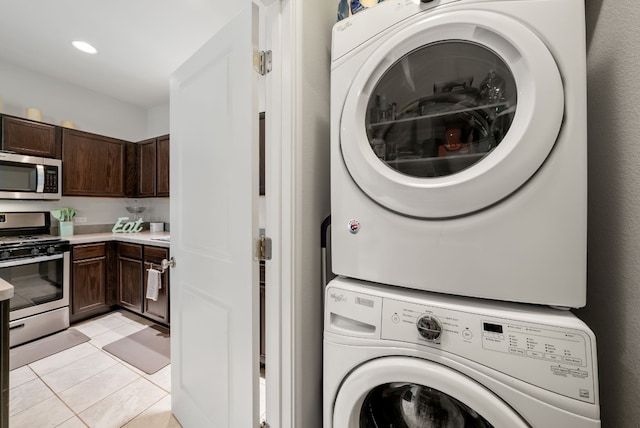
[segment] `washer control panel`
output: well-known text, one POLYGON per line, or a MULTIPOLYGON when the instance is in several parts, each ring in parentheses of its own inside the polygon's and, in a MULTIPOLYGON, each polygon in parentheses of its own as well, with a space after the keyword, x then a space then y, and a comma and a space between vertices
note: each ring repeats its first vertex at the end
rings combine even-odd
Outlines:
POLYGON ((433 316, 429 315, 425 315, 420 317, 417 321, 416 326, 420 335, 425 339, 431 342, 437 342, 441 336, 442 330, 442 326, 438 319, 433 316))
POLYGON ((385 343, 396 342, 406 343, 408 348, 429 348, 456 355, 530 384, 581 401, 594 404, 596 387, 594 363, 595 355, 595 336, 583 323, 569 313, 548 309, 533 308, 529 311, 523 310, 523 305, 494 304, 449 296, 430 299, 399 299, 404 295, 398 291, 398 299, 391 293, 380 295, 328 287, 326 301, 325 330, 342 335, 380 340, 385 343))
POLYGON ((464 311, 385 298, 382 302, 381 327, 381 339, 400 341, 437 348, 468 359, 545 389, 579 400, 593 403, 595 386, 591 356, 591 338, 582 331, 489 315, 481 312, 474 313, 472 307, 464 311))

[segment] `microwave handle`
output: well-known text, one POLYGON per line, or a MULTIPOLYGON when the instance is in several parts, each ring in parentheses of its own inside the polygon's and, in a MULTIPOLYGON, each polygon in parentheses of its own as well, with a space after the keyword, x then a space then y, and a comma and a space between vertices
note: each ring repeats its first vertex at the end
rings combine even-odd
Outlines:
POLYGON ((44 169, 44 165, 38 164, 37 166, 36 164, 37 182, 36 193, 43 193, 44 191, 45 179, 44 169))

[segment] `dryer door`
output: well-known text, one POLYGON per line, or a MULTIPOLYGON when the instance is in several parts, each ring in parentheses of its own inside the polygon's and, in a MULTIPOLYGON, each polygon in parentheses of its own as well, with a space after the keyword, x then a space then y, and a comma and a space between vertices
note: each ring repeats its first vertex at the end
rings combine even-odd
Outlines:
POLYGON ((518 189, 540 168, 551 151, 559 134, 564 112, 563 86, 558 68, 551 53, 537 35, 521 23, 504 15, 486 11, 458 11, 412 20, 388 35, 388 39, 367 59, 354 78, 343 107, 340 124, 340 145, 346 166, 358 186, 373 200, 393 211, 418 218, 444 218, 466 215, 495 204, 518 189))
POLYGON ((522 428, 529 426, 513 409, 487 389, 456 371, 428 361, 407 357, 386 357, 366 363, 350 373, 339 389, 334 406, 333 419, 333 428, 402 427, 408 428, 431 427, 454 428, 458 427, 473 428, 503 427, 522 428))

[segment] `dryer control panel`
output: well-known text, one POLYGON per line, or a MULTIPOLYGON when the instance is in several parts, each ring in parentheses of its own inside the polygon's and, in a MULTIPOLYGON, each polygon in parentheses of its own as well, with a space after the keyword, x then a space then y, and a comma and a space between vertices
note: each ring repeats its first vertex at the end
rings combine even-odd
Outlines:
POLYGON ((345 335, 377 339, 383 342, 402 342, 411 346, 425 347, 456 355, 537 387, 588 403, 595 403, 597 386, 594 368, 595 338, 587 326, 569 312, 544 308, 533 308, 529 311, 522 310, 530 306, 486 302, 476 299, 469 299, 400 290, 398 294, 379 295, 329 287, 326 295, 325 330, 345 335))

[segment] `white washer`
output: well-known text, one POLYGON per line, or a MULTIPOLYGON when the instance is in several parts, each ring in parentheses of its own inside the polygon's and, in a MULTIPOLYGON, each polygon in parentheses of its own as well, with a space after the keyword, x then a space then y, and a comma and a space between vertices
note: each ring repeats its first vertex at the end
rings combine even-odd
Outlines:
POLYGON ((600 427, 600 418, 595 337, 589 328, 569 312, 551 308, 450 296, 386 286, 376 286, 356 280, 337 278, 327 285, 324 339, 324 428, 408 427, 532 427, 591 428, 600 427))
POLYGON ((331 99, 332 268, 336 274, 386 284, 466 296, 569 307, 583 307, 586 303, 586 223, 587 203, 585 22, 583 0, 435 0, 424 4, 414 0, 391 0, 339 22, 333 28, 331 99))

